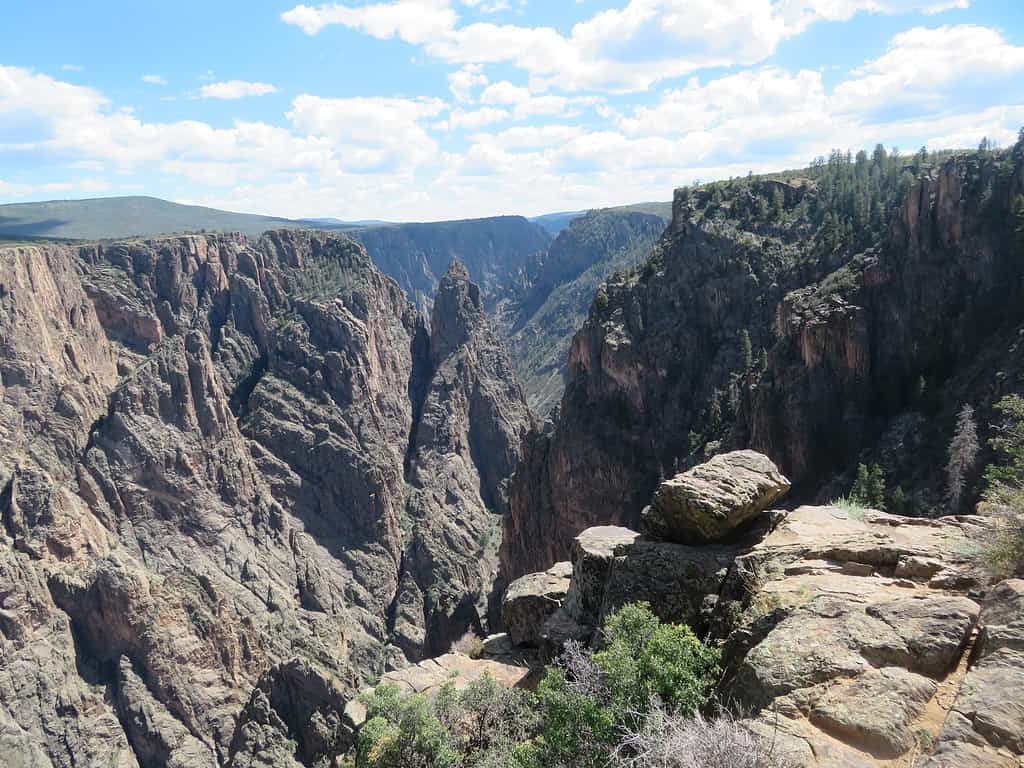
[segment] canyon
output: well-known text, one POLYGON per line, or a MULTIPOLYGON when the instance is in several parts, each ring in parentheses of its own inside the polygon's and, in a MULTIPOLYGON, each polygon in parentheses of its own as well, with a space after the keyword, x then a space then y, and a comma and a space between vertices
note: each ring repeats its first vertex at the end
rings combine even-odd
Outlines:
MULTIPOLYGON (((909 752, 908 731, 850 719, 843 703, 862 701, 890 677, 918 708, 900 715, 915 722, 956 669, 979 686, 949 692, 943 721, 930 730, 936 767, 980 749, 977 765, 1004 765, 1022 750, 1011 712, 994 725, 971 714, 993 697, 990 678, 1017 674, 1019 583, 993 589, 968 568, 962 549, 984 519, 944 505, 941 474, 956 411, 969 401, 988 424, 997 398, 1024 390, 1024 258, 1013 205, 1024 191, 1024 143, 1010 151, 951 154, 913 168, 886 157, 677 190, 670 222, 641 211, 594 211, 575 219, 554 239, 524 218, 487 219, 460 255, 434 230, 381 227, 354 234, 282 228, 259 235, 203 234, 0 249, 0 762, 11 766, 339 766, 360 725, 351 704, 379 678, 418 681, 506 668, 510 636, 554 655, 567 637, 589 639, 608 605, 645 597, 665 620, 686 622, 726 644, 732 685, 748 700, 792 714, 785 737, 803 745, 805 765, 874 765, 862 756, 909 752), (763 469, 773 463, 771 498, 718 504, 695 542, 672 515, 684 479, 725 472, 727 487, 763 469), (827 503, 844 493, 861 462, 885 465, 890 508, 901 489, 904 516, 875 511, 858 521, 827 503), (876 195, 862 231, 838 235, 849 179, 876 195), (502 617, 510 597, 559 607, 557 633, 541 629, 535 616, 502 617), (806 661, 796 638, 840 633, 836 664, 806 661), (460 653, 466 638, 488 638, 479 660, 460 653), (950 642, 936 628, 944 615, 956 626, 950 642), (745 593, 744 573, 764 575, 745 593), (953 712, 973 723, 957 730, 953 712)), ((974 475, 964 497, 976 502, 982 478, 974 475)))

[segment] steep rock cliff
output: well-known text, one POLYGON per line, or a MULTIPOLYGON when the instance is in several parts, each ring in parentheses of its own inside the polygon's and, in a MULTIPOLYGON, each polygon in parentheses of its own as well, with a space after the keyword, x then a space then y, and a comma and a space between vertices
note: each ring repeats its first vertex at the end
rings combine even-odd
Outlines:
POLYGON ((0 605, 0 762, 11 765, 142 765, 312 764, 347 749, 352 733, 340 710, 367 677, 447 647, 467 628, 486 626, 498 517, 506 508, 503 479, 515 468, 529 413, 464 272, 455 269, 441 294, 431 330, 395 283, 376 270, 362 248, 345 236, 282 230, 251 243, 239 236, 194 236, 81 247, 0 251, 0 437, 3 441, 0 552, 5 588, 0 605), (417 610, 397 611, 408 586, 427 596, 417 610))
POLYGON ((596 287, 614 272, 643 262, 668 223, 660 216, 634 211, 609 209, 591 211, 574 219, 568 227, 561 231, 547 250, 539 253, 502 286, 493 302, 497 326, 509 349, 519 379, 535 412, 544 415, 561 399, 572 337, 586 318, 596 287))
POLYGON ((672 223, 643 269, 620 272, 598 289, 589 317, 572 342, 566 391, 552 422, 528 436, 522 468, 514 480, 501 557, 507 577, 544 569, 568 556, 574 533, 593 525, 618 523, 633 527, 660 478, 727 447, 753 447, 769 455, 794 482, 800 499, 839 493, 857 460, 891 462, 890 488, 900 482, 922 510, 941 501, 940 469, 956 409, 962 402, 991 403, 991 395, 1024 389, 1016 330, 1024 320, 1020 242, 1010 222, 1011 204, 1022 189, 1022 152, 953 156, 931 165, 895 166, 883 153, 869 176, 870 160, 842 161, 784 180, 742 181, 677 192, 672 223), (893 178, 860 231, 839 215, 849 207, 859 216, 859 198, 836 195, 859 179, 867 191, 884 172, 893 178), (927 405, 915 397, 923 378, 934 394, 927 405))

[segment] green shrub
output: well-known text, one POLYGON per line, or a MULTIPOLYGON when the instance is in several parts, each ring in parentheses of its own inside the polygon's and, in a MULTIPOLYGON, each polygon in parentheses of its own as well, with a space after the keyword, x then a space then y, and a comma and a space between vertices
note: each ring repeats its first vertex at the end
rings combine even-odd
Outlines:
POLYGON ((645 602, 624 607, 607 618, 604 628, 605 647, 591 656, 578 644, 568 645, 560 668, 550 669, 541 684, 538 693, 543 725, 539 741, 543 765, 604 766, 623 733, 654 707, 661 706, 679 716, 689 716, 709 702, 720 673, 721 651, 701 643, 689 627, 661 623, 645 602))
POLYGON ((366 700, 368 718, 358 735, 356 765, 360 768, 410 768, 417 765, 426 768, 453 768, 460 765, 461 761, 450 734, 434 713, 430 701, 425 697, 418 695, 403 697, 398 687, 393 685, 379 686, 366 700))
POLYGON ((840 497, 831 501, 829 505, 844 511, 850 519, 861 521, 865 519, 867 508, 858 499, 851 497, 840 497))
POLYGON ((605 768, 621 749, 623 735, 635 730, 653 709, 682 718, 690 717, 708 704, 720 673, 721 651, 702 643, 688 627, 661 623, 646 603, 627 606, 610 616, 604 625, 603 648, 593 653, 579 643, 569 643, 558 665, 548 669, 535 694, 505 687, 486 675, 460 691, 448 684, 432 699, 418 694, 402 698, 396 686, 382 686, 365 698, 368 719, 357 737, 356 768, 551 768, 558 766, 605 768))

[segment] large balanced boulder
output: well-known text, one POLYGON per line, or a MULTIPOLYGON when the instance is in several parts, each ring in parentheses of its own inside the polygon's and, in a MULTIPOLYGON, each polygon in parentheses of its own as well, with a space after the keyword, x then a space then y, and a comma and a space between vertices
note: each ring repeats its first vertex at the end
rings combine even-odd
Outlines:
POLYGON ((698 544, 719 541, 772 505, 790 489, 790 483, 769 458, 754 451, 744 450, 719 455, 662 483, 642 518, 642 531, 656 538, 687 544, 698 544))
POLYGON ((569 589, 572 567, 569 562, 557 564, 545 572, 528 574, 512 582, 506 591, 502 605, 502 618, 508 637, 517 645, 535 646, 539 644, 543 625, 562 604, 569 589))

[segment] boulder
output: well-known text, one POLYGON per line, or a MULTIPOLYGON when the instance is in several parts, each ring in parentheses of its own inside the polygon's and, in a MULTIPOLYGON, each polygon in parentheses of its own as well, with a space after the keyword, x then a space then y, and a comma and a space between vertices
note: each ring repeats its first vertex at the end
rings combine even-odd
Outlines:
POLYGON ((791 484, 768 457, 753 451, 745 450, 715 456, 707 463, 692 468, 661 484, 651 504, 642 514, 642 530, 653 537, 686 544, 699 544, 721 540, 768 508, 789 490, 791 484))
POLYGON ((571 563, 560 563, 545 572, 529 574, 516 580, 509 585, 502 603, 502 616, 505 628, 512 642, 518 645, 536 646, 540 643, 542 628, 547 619, 562 605, 570 586, 571 563))

